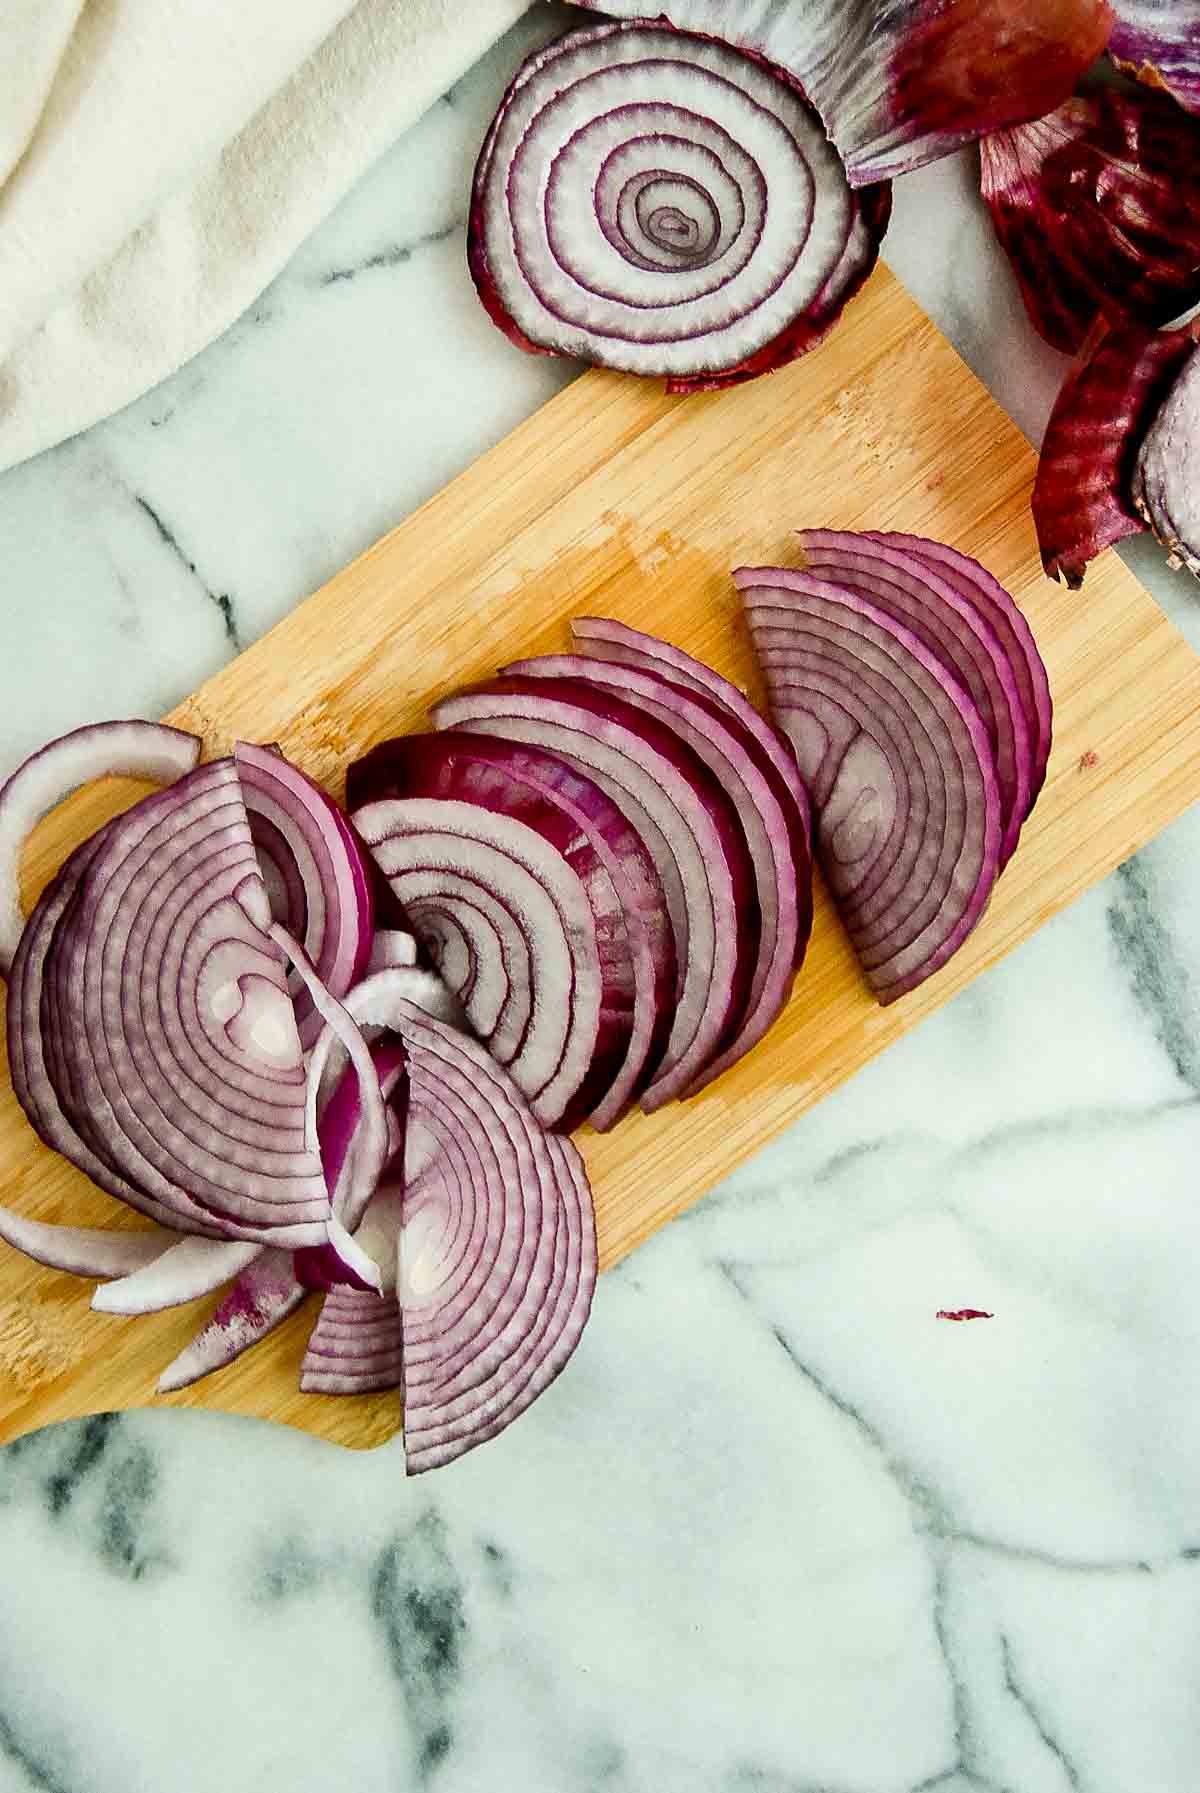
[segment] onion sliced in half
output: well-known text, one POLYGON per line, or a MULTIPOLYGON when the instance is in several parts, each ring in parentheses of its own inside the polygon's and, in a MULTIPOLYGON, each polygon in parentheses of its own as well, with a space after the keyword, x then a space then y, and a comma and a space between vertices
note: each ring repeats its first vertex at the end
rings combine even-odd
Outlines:
POLYGON ((174 1392, 229 1364, 267 1336, 299 1306, 308 1292, 295 1276, 291 1253, 267 1246, 239 1276, 198 1335, 161 1374, 156 1385, 159 1393, 174 1392))
POLYGON ((118 721, 83 727, 59 738, 27 759, 0 789, 0 975, 8 977, 24 924, 19 888, 19 860, 23 842, 39 820, 80 785, 107 775, 138 777, 169 783, 189 772, 199 759, 201 744, 197 737, 166 726, 139 721, 118 721))
MULTIPOLYGON (((1113 17, 1105 0, 951 0, 950 4, 929 4, 927 0, 653 0, 605 0, 605 12, 634 19, 648 10, 676 27, 721 38, 784 68, 804 89, 845 161, 852 186, 860 187, 931 161, 1001 124, 1042 116, 1070 94, 1079 75, 1104 50, 1113 17)), ((1194 12, 1194 0, 1116 0, 1119 15, 1171 7, 1194 12)))
POLYGON ((147 1314, 182 1304, 211 1293, 242 1272, 265 1248, 252 1243, 194 1237, 182 1239, 152 1261, 113 1281, 102 1283, 94 1293, 91 1305, 94 1311, 125 1315, 147 1314))
POLYGON ((543 747, 580 769, 611 797, 651 852, 663 887, 676 945, 678 976, 677 1002, 667 1051, 640 1105, 648 1112, 681 1095, 734 1039, 746 1012, 756 950, 757 917, 753 870, 737 814, 727 794, 702 761, 669 729, 638 707, 581 681, 510 677, 493 680, 438 703, 432 715, 438 728, 463 729, 543 747))
MULTIPOLYGON (((487 1041, 545 1125, 570 1127, 585 1117, 615 1076, 627 1050, 632 1018, 621 1002, 610 956, 602 953, 595 915, 581 872, 593 878, 595 854, 560 811, 532 792, 520 817, 473 799, 486 789, 482 780, 471 784, 472 800, 423 794, 458 787, 452 767, 419 736, 388 746, 390 784, 407 794, 354 809, 355 822, 420 939, 477 1035, 487 1041)), ((512 784, 498 773, 492 792, 512 784)))
POLYGON ((1200 297, 1200 125, 1160 92, 1106 88, 1073 98, 1043 118, 986 137, 981 147, 982 191, 1000 241, 1014 267, 1031 323, 1048 342, 1066 354, 1078 353, 1098 316, 1114 324, 1135 320, 1154 327, 1180 315, 1200 297))
MULTIPOLYGON (((556 755, 529 745, 491 740, 479 734, 448 732, 428 737, 405 737, 383 744, 349 770, 348 793, 355 806, 397 797, 417 796, 473 803, 533 827, 576 873, 592 911, 603 984, 600 1042, 593 1065, 570 1108, 601 1130, 612 1124, 649 1082, 667 1046, 676 981, 675 949, 661 882, 647 846, 615 802, 594 781, 556 755)), ((426 943, 433 958, 443 959, 441 941, 433 934, 426 943)), ((484 987, 476 977, 471 992, 482 996, 484 987)))
POLYGON ((1109 53, 1121 68, 1153 87, 1166 89, 1184 108, 1200 114, 1200 0, 1110 0, 1116 19, 1109 43, 1109 53))
POLYGON ((775 716, 790 738, 813 799, 821 864, 865 974, 879 1001, 886 1004, 915 987, 945 963, 979 919, 999 871, 1000 800, 987 732, 967 693, 915 635, 875 606, 811 575, 777 568, 740 569, 733 575, 743 600, 775 716))
POLYGON ((410 1059, 414 1150, 422 1150, 423 1166, 406 1191, 397 1284, 404 1325, 405 1454, 409 1473, 418 1473, 453 1459, 502 1429, 556 1376, 574 1349, 590 1308, 597 1265, 591 1198, 573 1145, 543 1133, 523 1098, 482 1046, 413 1010, 401 1030, 410 1059))
POLYGON ((1146 433, 1196 346, 1198 326, 1155 332, 1133 323, 1102 333, 1084 351, 1060 391, 1045 434, 1031 504, 1045 572, 1074 588, 1081 586, 1087 564, 1106 548, 1146 528, 1134 504, 1133 489, 1138 454, 1146 433))
POLYGON ((1001 867, 1010 859, 1030 807, 1035 758, 1027 718, 1005 647, 969 592, 940 577, 932 563, 900 545, 843 531, 803 530, 799 532, 804 568, 819 578, 858 595, 908 629, 959 682, 981 716, 991 744, 1001 803, 1001 867))
POLYGON ((468 236, 470 270, 489 315, 520 345, 627 371, 703 384, 745 378, 795 357, 820 336, 875 262, 887 206, 859 207, 819 120, 794 80, 717 42, 649 25, 601 24, 573 32, 528 59, 510 85, 478 160, 468 236))
MULTIPOLYGON (((365 972, 375 939, 372 887, 367 855, 340 811, 321 789, 276 751, 239 742, 234 758, 251 831, 275 920, 300 944, 325 988, 336 998, 342 997, 365 972)), ((324 1024, 298 972, 288 979, 302 1048, 310 1048, 324 1024)))
POLYGON ((786 790, 779 790, 771 763, 760 758, 756 739, 710 697, 672 682, 662 671, 646 671, 575 654, 528 659, 505 668, 507 674, 534 678, 579 679, 626 700, 667 728, 710 769, 727 793, 737 815, 755 880, 759 934, 744 1018, 734 1038, 684 1093, 695 1094, 739 1059, 761 1039, 789 998, 802 915, 800 884, 812 880, 807 845, 802 839, 799 865, 795 856, 797 843, 790 831, 786 790))
POLYGON ((384 1295, 340 1286, 326 1293, 300 1369, 300 1389, 305 1392, 348 1395, 401 1387, 403 1355, 402 1320, 396 1295, 384 1295))
POLYGON ((1196 475, 1200 464, 1200 351, 1194 349, 1150 426, 1138 455, 1133 484, 1134 503, 1160 541, 1170 550, 1173 564, 1181 564, 1200 577, 1200 487, 1196 475))

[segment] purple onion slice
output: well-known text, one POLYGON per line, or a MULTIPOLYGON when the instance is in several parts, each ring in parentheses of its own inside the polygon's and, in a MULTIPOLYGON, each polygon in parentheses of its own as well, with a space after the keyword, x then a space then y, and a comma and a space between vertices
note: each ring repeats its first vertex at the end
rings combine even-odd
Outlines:
POLYGON ((498 325, 523 347, 572 356, 624 371, 701 382, 754 373, 803 351, 827 326, 874 260, 887 208, 860 210, 820 122, 795 81, 717 42, 650 25, 601 24, 575 31, 527 59, 507 91, 476 166, 468 240, 470 269, 483 302, 498 325))
MULTIPOLYGON (((600 1033, 613 1041, 613 1054, 600 1053, 571 1108, 601 1130, 610 1126, 649 1083, 668 1043, 676 978, 675 948, 660 878, 646 844, 611 797, 591 779, 558 756, 530 745, 490 740, 479 734, 446 732, 430 737, 407 737, 380 745, 350 769, 347 788, 354 804, 364 804, 398 796, 417 795, 477 803, 535 827, 575 868, 592 909, 604 979, 606 1018, 600 1033), (614 1056, 623 1039, 623 1057, 614 1056)), ((442 941, 431 936, 426 945, 436 961, 442 957, 442 941)), ((477 997, 483 988, 477 978, 471 990, 477 997)))
POLYGON ((302 1392, 346 1395, 399 1388, 402 1382, 403 1345, 401 1312, 395 1294, 385 1295, 348 1287, 337 1287, 326 1293, 301 1366, 300 1385, 302 1392))
POLYGON ((137 1231, 108 1228, 87 1228, 31 1220, 5 1207, 0 1207, 0 1240, 45 1267, 88 1278, 123 1278, 162 1257, 180 1238, 180 1234, 157 1227, 137 1231))
POLYGON ((432 714, 437 725, 540 746, 580 769, 613 799, 650 851, 662 884, 676 946, 677 1000, 667 1051, 640 1105, 648 1112, 681 1095, 734 1038, 745 1014, 753 971, 757 917, 753 870, 734 805, 706 765, 667 728, 638 707, 579 680, 547 680, 511 676, 487 682, 439 703, 432 714))
POLYGON ((292 1253, 268 1246, 238 1277, 209 1320, 193 1340, 161 1374, 156 1385, 159 1393, 175 1392, 228 1365, 267 1336, 299 1307, 307 1292, 294 1273, 292 1253))
POLYGON ((1132 489, 1135 506, 1170 552, 1173 564, 1181 564, 1200 577, 1200 485, 1196 476, 1200 461, 1200 348, 1191 353, 1150 426, 1138 455, 1132 489))
POLYGON ((113 1281, 100 1283, 90 1303, 94 1311, 125 1315, 147 1314, 182 1304, 211 1293, 244 1271, 265 1248, 259 1245, 234 1240, 220 1241, 199 1236, 180 1240, 150 1262, 113 1281))
MULTIPOLYGON (((1078 76, 1104 50, 1113 18, 1104 0, 952 0, 944 5, 925 0, 655 0, 652 10, 662 23, 720 38, 784 69, 803 87, 844 159, 852 186, 859 187, 906 172, 1006 123, 1043 116, 1070 94, 1078 76)), ((641 17, 647 0, 606 0, 605 12, 627 18, 641 17)), ((1155 0, 1118 0, 1119 15, 1156 10, 1155 0)), ((1156 0, 1159 6, 1194 14, 1197 0, 1156 0)))
POLYGON ((517 663, 504 669, 510 675, 552 679, 579 679, 632 702, 647 715, 671 730, 710 770, 726 791, 737 815, 755 880, 759 933, 745 1013, 734 1037, 684 1093, 695 1094, 738 1060, 760 1040, 781 1011, 790 994, 802 922, 806 927, 811 908, 810 898, 801 899, 801 887, 811 881, 811 864, 805 842, 797 863, 795 834, 790 830, 786 791, 779 788, 770 762, 760 759, 756 738, 711 697, 672 682, 661 670, 646 671, 577 654, 545 656, 517 663))
POLYGON ((981 716, 991 744, 1001 803, 1001 867, 1011 856, 1030 806, 1035 756, 1027 718, 1004 644, 966 590, 941 577, 932 562, 902 545, 844 531, 804 530, 799 532, 804 567, 819 578, 854 593, 907 628, 959 682, 981 716))
POLYGON ((1200 112, 1200 0, 1110 0, 1116 19, 1109 43, 1109 53, 1120 67, 1153 87, 1164 88, 1190 112, 1200 112))
POLYGON ((835 901, 872 989, 885 1005, 917 986, 947 961, 980 918, 999 871, 1000 801, 990 744, 980 715, 962 687, 915 635, 882 610, 810 574, 775 568, 739 569, 735 574, 777 721, 792 741, 816 812, 818 852, 835 901))

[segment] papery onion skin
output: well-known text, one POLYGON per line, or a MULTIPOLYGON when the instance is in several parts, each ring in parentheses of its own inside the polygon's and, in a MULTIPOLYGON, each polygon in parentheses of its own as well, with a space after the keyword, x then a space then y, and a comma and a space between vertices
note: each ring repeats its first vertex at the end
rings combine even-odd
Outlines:
POLYGON ((1052 346, 1069 355, 1079 351, 1098 315, 1115 324, 1132 320, 1156 327, 1185 312, 1200 296, 1200 125, 1165 96, 1146 89, 1105 89, 1071 99, 1047 117, 990 135, 981 146, 981 188, 999 239, 1013 265, 1031 323, 1052 346))
POLYGON ((1164 89, 1182 106, 1193 113, 1200 113, 1200 0, 1111 0, 1116 19, 1109 42, 1109 53, 1120 68, 1152 87, 1164 89))
POLYGON ((1196 344, 1200 326, 1156 332, 1132 323, 1107 331, 1101 325, 1068 376, 1054 406, 1042 446, 1032 498, 1032 509, 1044 570, 1073 589, 1081 587, 1088 563, 1105 549, 1130 536, 1142 533, 1147 525, 1133 503, 1133 482, 1141 443, 1196 344))
MULTIPOLYGON (((760 0, 619 0, 606 0, 604 12, 629 19, 652 13, 656 20, 701 35, 710 35, 765 58, 800 83, 841 154, 853 188, 865 187, 939 158, 989 130, 1049 112, 1070 94, 1078 77, 1106 47, 1114 17, 1106 0, 955 0, 942 6, 926 0, 800 0, 766 5, 760 0)), ((1119 0, 1121 13, 1139 0, 1119 0)))
POLYGON ((822 336, 872 267, 888 214, 887 195, 875 194, 861 207, 847 187, 841 166, 796 82, 761 58, 740 55, 714 39, 637 24, 585 27, 530 57, 509 87, 478 160, 468 230, 468 261, 477 290, 492 319, 519 346, 678 382, 677 391, 749 379, 795 358, 822 336))

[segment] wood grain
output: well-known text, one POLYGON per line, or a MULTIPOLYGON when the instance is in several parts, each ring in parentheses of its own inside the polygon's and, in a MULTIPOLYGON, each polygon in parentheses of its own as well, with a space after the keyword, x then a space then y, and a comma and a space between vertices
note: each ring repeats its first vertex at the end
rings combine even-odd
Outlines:
MULTIPOLYGON (((1048 663, 1055 701, 1055 743, 1045 793, 979 929, 942 973, 886 1011, 871 1000, 821 891, 812 946, 791 1006, 765 1043, 698 1100, 581 1140, 594 1184, 604 1266, 612 1264, 1143 844, 1200 794, 1200 663, 1112 553, 1094 565, 1082 596, 1043 579, 1027 505, 1035 462, 1027 444, 904 291, 881 268, 826 346, 789 370, 730 393, 678 400, 624 377, 593 373, 573 385, 182 705, 170 718, 203 734, 209 754, 226 751, 237 736, 274 741, 339 796, 346 761, 385 735, 422 726, 429 702, 513 657, 565 646, 572 613, 610 614, 674 640, 760 696, 728 573, 738 562, 796 562, 791 532, 802 524, 927 532, 977 556, 1008 586, 1028 613, 1048 663)), ((152 1319, 124 1320, 90 1313, 90 1287, 0 1250, 0 1440, 90 1410, 145 1405, 208 1407, 286 1422, 353 1447, 380 1443, 399 1423, 395 1398, 300 1396, 296 1384, 311 1308, 236 1364, 189 1390, 155 1401, 155 1376, 204 1320, 212 1300, 152 1319)), ((124 1219, 117 1207, 40 1146, 20 1115, 4 1074, 0 1079, 0 1138, 8 1202, 39 1218, 99 1225, 124 1219)), ((28 889, 38 890, 71 843, 129 799, 131 787, 110 783, 79 795, 45 823, 28 851, 28 889)))

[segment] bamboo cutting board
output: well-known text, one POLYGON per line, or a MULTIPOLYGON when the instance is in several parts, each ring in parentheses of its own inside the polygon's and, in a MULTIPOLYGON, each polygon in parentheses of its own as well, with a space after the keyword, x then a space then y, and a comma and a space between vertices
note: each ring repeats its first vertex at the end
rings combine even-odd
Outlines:
MULTIPOLYGON (((203 734, 209 755, 228 750, 237 736, 278 743, 340 797, 344 764, 382 736, 423 726, 429 702, 517 656, 565 648, 572 613, 605 613, 664 635, 760 695, 728 572, 738 562, 796 562, 791 530, 804 525, 925 532, 975 555, 1009 587, 1028 614, 1049 667, 1055 703, 1055 744, 1044 794, 980 927, 942 973, 885 1011, 869 997, 822 890, 807 963, 789 1009, 765 1042, 699 1099, 580 1139, 595 1189, 603 1265, 611 1265, 1153 836, 1200 794, 1200 663, 1114 554, 1095 564, 1081 596, 1043 578, 1028 508, 1035 459, 1022 437, 895 280, 881 268, 825 346, 788 370, 725 394, 677 399, 627 377, 594 372, 579 380, 181 706, 169 719, 203 734)), ((127 1320, 89 1312, 90 1285, 37 1267, 0 1245, 0 1442, 67 1416, 148 1404, 207 1407, 283 1421, 351 1446, 375 1445, 398 1428, 397 1398, 301 1396, 296 1383, 313 1304, 237 1363, 174 1397, 154 1397, 155 1376, 205 1320, 213 1299, 158 1317, 127 1320)), ((6 1202, 37 1218, 107 1225, 122 1211, 36 1141, 12 1097, 5 1065, 0 1081, 0 1137, 6 1202)), ((133 794, 111 781, 77 797, 44 823, 29 853, 29 891, 38 890, 70 846, 133 794)))

